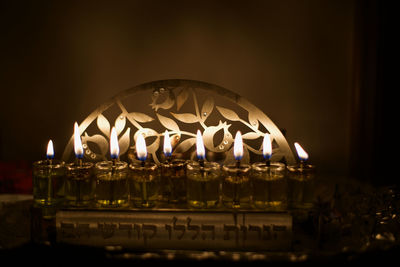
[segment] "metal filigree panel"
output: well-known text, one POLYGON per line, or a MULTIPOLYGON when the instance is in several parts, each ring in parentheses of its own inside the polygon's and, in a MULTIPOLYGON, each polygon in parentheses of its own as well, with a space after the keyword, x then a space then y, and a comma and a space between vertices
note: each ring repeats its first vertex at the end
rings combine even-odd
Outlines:
MULTIPOLYGON (((262 142, 264 134, 268 132, 271 136, 273 151, 272 160, 283 161, 289 164, 296 162, 292 152, 285 138, 275 124, 260 110, 242 97, 228 90, 218 86, 198 81, 176 79, 151 82, 123 91, 108 102, 100 106, 93 112, 79 125, 79 129, 82 134, 82 141, 85 152, 85 159, 93 162, 109 159, 109 138, 111 126, 115 125, 119 137, 120 153, 120 158, 129 162, 136 161, 135 143, 137 135, 141 133, 146 137, 148 156, 157 163, 163 162, 164 158, 162 149, 163 145, 163 136, 166 128, 169 132, 173 148, 173 156, 177 158, 196 159, 195 145, 197 128, 202 131, 207 154, 207 159, 225 164, 234 162, 233 151, 233 142, 236 131, 240 130, 243 136, 244 150, 243 163, 249 163, 262 160, 262 142)), ((63 153, 63 160, 70 163, 74 158, 72 136, 63 153)))

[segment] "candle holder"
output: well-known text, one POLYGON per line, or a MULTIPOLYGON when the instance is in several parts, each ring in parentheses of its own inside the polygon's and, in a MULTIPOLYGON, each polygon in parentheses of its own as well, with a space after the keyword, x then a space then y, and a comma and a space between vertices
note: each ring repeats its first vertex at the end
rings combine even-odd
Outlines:
POLYGON ((251 166, 247 164, 234 164, 230 165, 226 165, 222 167, 222 200, 224 205, 228 207, 234 208, 238 208, 245 207, 249 206, 251 189, 250 180, 249 173, 250 175, 251 166))
POLYGON ((199 208, 210 208, 215 207, 219 204, 220 172, 220 167, 218 163, 214 162, 204 162, 201 165, 198 161, 193 161, 187 164, 187 202, 190 207, 199 208))
POLYGON ((61 203, 64 197, 64 187, 65 175, 64 162, 57 160, 42 160, 33 163, 33 191, 34 203, 39 206, 52 206, 57 205, 61 203))
POLYGON ((95 183, 93 169, 94 164, 89 162, 82 163, 81 161, 78 163, 71 163, 66 165, 66 170, 65 193, 65 204, 69 206, 81 207, 85 207, 92 203, 94 197, 95 183))
POLYGON ((128 163, 121 161, 102 161, 95 164, 96 175, 96 179, 95 200, 96 204, 105 207, 117 207, 127 205, 129 200, 128 195, 128 163))
POLYGON ((287 166, 288 174, 288 197, 289 207, 293 209, 308 209, 312 207, 314 198, 315 178, 315 166, 302 162, 298 165, 293 165, 287 166))
POLYGON ((186 165, 186 161, 181 159, 173 159, 175 160, 165 162, 161 164, 161 182, 160 180, 161 199, 163 202, 172 203, 186 203, 186 195, 187 181, 185 169, 186 165))
POLYGON ((159 189, 160 186, 159 181, 160 175, 158 166, 154 163, 146 163, 143 161, 139 163, 133 163, 129 164, 130 174, 129 182, 130 198, 134 205, 134 206, 147 208, 154 207, 158 199, 159 189))
POLYGON ((277 162, 269 163, 270 164, 259 162, 252 164, 251 178, 252 186, 252 191, 253 203, 257 208, 273 210, 276 211, 281 210, 285 210, 287 207, 287 181, 285 177, 285 165, 281 163, 277 162))

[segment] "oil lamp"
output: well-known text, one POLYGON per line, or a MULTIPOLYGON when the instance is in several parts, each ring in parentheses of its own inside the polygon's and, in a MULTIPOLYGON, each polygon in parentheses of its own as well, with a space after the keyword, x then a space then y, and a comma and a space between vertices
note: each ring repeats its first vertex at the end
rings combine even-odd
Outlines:
POLYGON ((307 152, 297 143, 294 143, 298 156, 300 162, 296 165, 287 166, 288 174, 288 195, 289 207, 295 209, 307 209, 312 207, 314 198, 315 176, 315 166, 307 163, 309 157, 307 152))
POLYGON ((220 167, 218 163, 214 162, 207 162, 205 159, 205 149, 201 133, 198 129, 196 139, 196 151, 198 160, 189 162, 187 166, 187 201, 189 206, 196 208, 208 208, 217 206, 219 199, 220 175, 220 167))
POLYGON ((241 133, 239 130, 236 134, 234 142, 234 156, 237 164, 224 165, 222 168, 222 198, 224 205, 229 207, 236 208, 240 208, 245 206, 249 204, 250 200, 250 184, 249 173, 251 168, 250 165, 241 163, 241 160, 243 156, 243 143, 241 133))
POLYGON ((95 193, 96 203, 101 206, 110 207, 116 207, 123 206, 128 203, 128 185, 127 180, 128 172, 127 163, 119 160, 119 148, 118 139, 115 127, 113 127, 110 136, 110 151, 111 161, 104 161, 96 163, 95 167, 96 171, 96 188, 95 193))
POLYGON ((267 132, 263 139, 263 156, 266 162, 257 162, 252 164, 251 176, 252 186, 252 192, 254 205, 258 208, 274 210, 285 210, 287 205, 287 183, 285 177, 285 164, 278 162, 271 162, 272 150, 272 144, 270 136, 267 132))
POLYGON ((33 191, 34 203, 39 206, 54 206, 60 204, 64 196, 64 162, 54 159, 54 151, 53 144, 52 140, 49 140, 46 155, 47 159, 39 161, 33 163, 33 191))
POLYGON ((166 161, 161 164, 161 201, 169 203, 186 203, 186 186, 187 181, 185 171, 186 161, 181 159, 172 159, 172 147, 168 131, 166 130, 164 134, 164 141, 163 150, 166 160, 166 161))
POLYGON ((146 162, 147 154, 145 139, 143 135, 140 132, 137 136, 136 145, 137 158, 138 158, 140 162, 134 162, 129 164, 130 174, 129 183, 130 197, 133 203, 137 207, 142 207, 147 208, 155 206, 156 202, 158 198, 159 190, 159 170, 156 164, 150 162, 146 162))
POLYGON ((66 204, 72 206, 88 206, 93 201, 95 185, 94 179, 93 168, 94 164, 90 162, 83 162, 83 157, 84 153, 78 125, 75 121, 74 128, 74 150, 76 158, 75 162, 66 165, 66 175, 65 198, 66 204))

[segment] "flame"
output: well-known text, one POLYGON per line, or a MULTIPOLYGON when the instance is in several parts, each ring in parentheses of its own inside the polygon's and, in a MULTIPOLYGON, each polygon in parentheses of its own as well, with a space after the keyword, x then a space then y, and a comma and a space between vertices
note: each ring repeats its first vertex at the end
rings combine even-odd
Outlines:
POLYGON ((167 157, 171 156, 172 152, 172 148, 170 139, 168 131, 166 130, 164 134, 164 140, 163 151, 166 157, 167 157))
POLYGON ((203 141, 203 138, 201 133, 199 129, 197 132, 196 143, 197 156, 199 160, 204 160, 205 158, 205 149, 203 141))
POLYGON ((309 157, 307 152, 296 142, 294 144, 299 158, 301 161, 305 161, 308 160, 308 156, 309 157))
POLYGON ((144 136, 142 135, 144 134, 138 134, 136 142, 136 150, 138 159, 142 161, 145 161, 147 157, 147 150, 144 136))
POLYGON ((74 127, 74 149, 76 157, 80 159, 83 158, 84 153, 83 152, 83 148, 80 136, 79 128, 77 122, 75 122, 74 127))
POLYGON ((54 151, 53 144, 52 140, 49 140, 47 148, 47 154, 46 154, 48 159, 53 159, 54 157, 54 151))
POLYGON ((242 136, 240 131, 239 130, 236 134, 234 142, 234 156, 237 161, 241 160, 243 156, 243 145, 242 136))
POLYGON ((263 143, 263 155, 265 159, 270 159, 272 155, 272 145, 271 141, 270 134, 266 133, 264 136, 263 143))
POLYGON ((119 155, 119 149, 118 138, 117 134, 116 129, 115 127, 112 127, 110 138, 110 154, 112 159, 117 159, 119 155))

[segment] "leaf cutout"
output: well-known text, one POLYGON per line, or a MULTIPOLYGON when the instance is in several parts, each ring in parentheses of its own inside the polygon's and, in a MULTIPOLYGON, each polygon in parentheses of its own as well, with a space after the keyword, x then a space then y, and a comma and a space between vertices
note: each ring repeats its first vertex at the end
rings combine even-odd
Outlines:
POLYGON ((156 114, 161 124, 166 128, 173 131, 180 132, 180 131, 179 127, 175 121, 170 118, 164 116, 159 114, 156 114))
POLYGON ((260 137, 261 136, 257 133, 253 132, 249 132, 247 133, 242 135, 242 138, 245 139, 256 139, 260 137))
MULTIPOLYGON (((84 135, 82 135, 82 143, 87 144, 89 148, 92 146, 90 143, 96 144, 98 147, 100 151, 100 155, 101 155, 105 156, 108 150, 108 140, 103 136, 99 134, 98 134, 91 136, 88 135, 86 131, 84 135)), ((94 149, 89 149, 92 151, 94 151, 94 149)))
POLYGON ((258 129, 259 125, 259 122, 255 114, 253 113, 255 112, 249 112, 249 117, 248 115, 249 122, 252 126, 253 127, 256 129, 258 129))
POLYGON ((154 120, 155 119, 151 117, 146 114, 138 112, 132 112, 127 115, 134 120, 142 123, 150 122, 154 120))
POLYGON ((214 107, 214 99, 211 97, 207 97, 207 98, 204 102, 201 111, 201 116, 202 120, 206 120, 204 119, 208 118, 214 107))
POLYGON ((196 138, 192 137, 194 138, 189 138, 181 142, 174 151, 174 152, 179 153, 183 153, 190 149, 196 142, 196 138))
POLYGON ((119 115, 115 121, 115 127, 117 132, 117 136, 118 135, 122 132, 125 127, 126 123, 126 116, 122 114, 120 116, 119 115))
POLYGON ((186 101, 189 95, 188 91, 187 89, 183 89, 178 95, 176 99, 177 108, 178 112, 179 110, 186 101))
POLYGON ((110 124, 106 118, 101 114, 99 114, 97 118, 97 125, 100 130, 105 136, 109 137, 110 133, 110 124))
POLYGON ((122 136, 118 141, 120 150, 120 155, 122 155, 126 153, 129 147, 130 141, 130 127, 128 127, 124 134, 122 136))
POLYGON ((229 120, 234 121, 239 121, 240 119, 237 114, 233 111, 229 109, 218 106, 216 106, 217 110, 221 113, 222 116, 229 120))
POLYGON ((178 120, 185 123, 195 123, 199 121, 199 120, 196 115, 189 113, 182 113, 180 114, 176 113, 170 113, 178 120))

